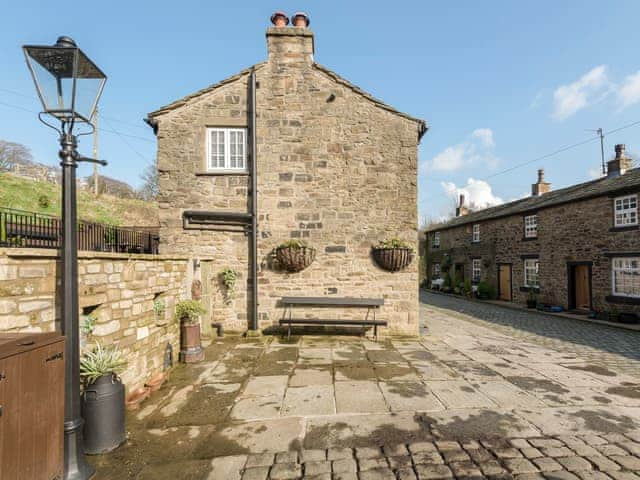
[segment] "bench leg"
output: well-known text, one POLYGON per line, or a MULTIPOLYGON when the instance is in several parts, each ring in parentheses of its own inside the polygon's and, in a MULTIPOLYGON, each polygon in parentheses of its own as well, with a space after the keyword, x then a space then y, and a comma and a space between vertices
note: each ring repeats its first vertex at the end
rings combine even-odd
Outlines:
POLYGON ((291 322, 292 316, 292 308, 290 305, 289 310, 289 319, 288 330, 287 341, 290 341, 292 324, 291 322))
POLYGON ((377 335, 377 325, 374 325, 374 339, 376 342, 378 338, 377 335))

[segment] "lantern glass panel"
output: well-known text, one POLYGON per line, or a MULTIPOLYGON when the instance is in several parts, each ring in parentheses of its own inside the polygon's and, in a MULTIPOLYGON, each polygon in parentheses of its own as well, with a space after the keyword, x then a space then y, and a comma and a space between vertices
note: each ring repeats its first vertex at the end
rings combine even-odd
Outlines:
POLYGON ((35 84, 42 102, 44 111, 62 120, 69 121, 91 121, 96 106, 104 85, 106 77, 80 49, 73 47, 39 47, 27 46, 25 50, 26 58, 33 75, 35 84))

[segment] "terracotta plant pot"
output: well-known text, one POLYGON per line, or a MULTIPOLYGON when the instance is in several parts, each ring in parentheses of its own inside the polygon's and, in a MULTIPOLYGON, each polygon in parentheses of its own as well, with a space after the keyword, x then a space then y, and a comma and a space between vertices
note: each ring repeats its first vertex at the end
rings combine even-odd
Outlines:
POLYGON ((382 268, 388 271, 394 272, 399 271, 407 267, 413 261, 415 254, 411 248, 399 247, 392 248, 375 248, 372 250, 372 254, 377 264, 382 268))
POLYGON ((284 12, 280 11, 276 11, 271 17, 271 21, 274 26, 279 28, 287 26, 289 24, 289 20, 287 16, 284 12))
POLYGON ((167 379, 168 375, 166 372, 160 372, 149 379, 144 385, 150 389, 151 393, 155 392, 161 388, 161 387, 167 379))
POLYGON ((142 387, 135 390, 128 395, 125 402, 126 409, 130 411, 137 410, 142 402, 148 398, 151 392, 151 390, 147 387, 142 387))
POLYGON ((293 273, 301 271, 308 267, 314 261, 316 252, 314 248, 310 247, 278 247, 275 252, 275 254, 278 264, 285 270, 293 273))
POLYGON ((181 325, 181 348, 179 354, 179 360, 184 363, 197 363, 204 360, 204 352, 201 345, 200 324, 182 320, 181 325))

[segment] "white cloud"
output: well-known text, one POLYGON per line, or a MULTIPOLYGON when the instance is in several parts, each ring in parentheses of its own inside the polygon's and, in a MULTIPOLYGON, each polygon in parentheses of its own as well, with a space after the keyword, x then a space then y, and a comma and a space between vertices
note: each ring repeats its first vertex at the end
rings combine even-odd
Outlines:
POLYGON ((626 108, 636 103, 640 102, 640 70, 634 74, 627 76, 617 91, 618 96, 622 109, 626 108))
POLYGON ((603 65, 595 67, 577 80, 572 83, 558 87, 554 93, 554 107, 553 118, 557 120, 563 120, 573 115, 591 104, 607 95, 611 89, 611 84, 607 76, 606 67, 603 65))
POLYGON ((458 186, 452 182, 442 182, 441 185, 447 196, 451 198, 457 203, 460 194, 464 194, 467 207, 475 210, 497 205, 504 203, 501 198, 493 194, 491 185, 487 181, 469 178, 466 185, 462 186, 458 186))
POLYGON ((495 143, 492 130, 488 128, 480 128, 473 131, 466 140, 460 143, 446 148, 435 156, 433 159, 422 164, 421 169, 423 172, 430 171, 437 171, 452 172, 476 164, 483 164, 491 168, 495 168, 500 161, 493 153, 495 143))
POLYGON ((588 171, 589 178, 594 180, 603 176, 602 170, 601 166, 597 168, 593 168, 588 171))
POLYGON ((485 147, 494 147, 495 145, 493 137, 493 133, 491 129, 487 128, 480 128, 473 131, 471 135, 472 137, 480 140, 485 147))
POLYGON ((467 165, 468 159, 465 158, 466 148, 464 144, 460 144, 450 147, 448 147, 444 150, 435 156, 431 162, 431 167, 433 170, 444 171, 450 171, 457 170, 467 165))
POLYGON ((535 109, 539 107, 542 101, 544 95, 543 91, 539 91, 536 95, 532 100, 530 103, 529 108, 531 109, 535 109))

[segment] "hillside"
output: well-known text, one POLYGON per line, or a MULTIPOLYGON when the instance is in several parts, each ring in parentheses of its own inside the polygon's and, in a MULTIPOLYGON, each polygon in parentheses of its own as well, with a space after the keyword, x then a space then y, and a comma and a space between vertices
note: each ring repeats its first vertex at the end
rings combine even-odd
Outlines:
MULTIPOLYGON (((132 226, 158 226, 157 206, 153 203, 134 199, 125 199, 106 194, 101 194, 96 198, 90 192, 78 189, 78 217, 83 220, 115 225, 132 226)), ((0 173, 0 208, 9 208, 59 216, 60 212, 61 192, 59 186, 51 183, 38 181, 17 177, 8 173, 0 173)))

